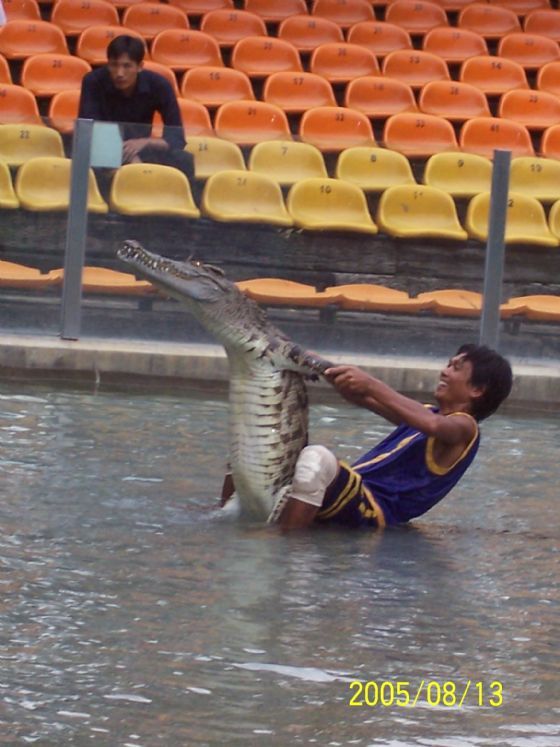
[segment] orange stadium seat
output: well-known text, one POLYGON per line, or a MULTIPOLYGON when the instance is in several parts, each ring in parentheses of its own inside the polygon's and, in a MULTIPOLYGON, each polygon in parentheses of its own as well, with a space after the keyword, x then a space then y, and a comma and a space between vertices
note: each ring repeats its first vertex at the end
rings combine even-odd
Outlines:
POLYGON ((482 307, 482 298, 481 293, 464 289, 442 289, 418 294, 417 300, 426 302, 435 313, 441 316, 454 316, 461 317, 476 318, 480 316, 482 307))
POLYGON ((312 8, 312 14, 332 21, 345 30, 356 23, 363 21, 374 20, 375 16, 372 6, 368 0, 314 0, 312 8))
POLYGON ((550 8, 550 0, 488 0, 489 3, 493 5, 500 5, 512 10, 514 12, 519 16, 524 16, 537 9, 550 8))
POLYGON ((417 111, 416 101, 411 87, 400 80, 378 76, 363 76, 350 81, 347 86, 345 96, 345 106, 362 112, 371 118, 383 119, 401 112, 412 112, 417 111))
POLYGON ((549 37, 560 43, 560 9, 542 8, 531 12, 525 17, 524 24, 524 31, 531 34, 536 34, 549 37))
POLYGON ((428 82, 434 80, 450 80, 448 66, 443 59, 426 51, 414 50, 401 50, 393 52, 386 56, 383 62, 383 75, 400 80, 414 88, 420 88, 428 82))
POLYGON ((385 15, 386 21, 402 27, 412 35, 424 35, 434 28, 448 25, 448 19, 444 9, 438 4, 431 2, 424 2, 424 0, 396 0, 387 7, 385 15))
POLYGON ((179 96, 179 90, 176 75, 168 66, 155 62, 152 60, 145 60, 143 64, 144 69, 149 70, 158 74, 165 78, 169 82, 173 89, 176 96, 179 96))
POLYGON ((336 102, 331 85, 326 79, 313 73, 303 72, 297 74, 286 72, 280 72, 270 75, 266 80, 263 92, 264 101, 274 104, 288 113, 300 113, 317 106, 336 106, 336 102))
POLYGON ((307 5, 306 0, 245 0, 244 9, 262 17, 265 22, 278 23, 291 16, 307 13, 307 5))
POLYGON ((347 43, 331 43, 321 45, 313 51, 310 63, 310 71, 324 77, 332 83, 340 83, 349 81, 358 76, 373 75, 380 73, 378 62, 374 54, 367 49, 358 45, 347 43))
POLYGON ((461 122, 472 117, 483 116, 491 116, 486 96, 481 90, 467 83, 455 81, 433 81, 428 83, 422 88, 419 99, 419 109, 425 113, 444 117, 452 122, 461 122))
POLYGON ((372 146, 376 144, 371 124, 367 116, 355 110, 343 107, 316 107, 309 110, 303 114, 299 129, 300 140, 314 145, 323 152, 338 152, 344 149, 355 146, 372 146))
MULTIPOLYGON (((149 281, 137 280, 133 274, 125 273, 101 267, 84 266, 82 273, 82 291, 85 293, 93 293, 142 296, 151 295, 158 292, 149 281)), ((51 275, 60 282, 63 278, 64 274, 64 268, 51 271, 51 275)))
POLYGON ((145 0, 109 0, 117 8, 122 11, 131 6, 140 2, 142 2, 145 0))
POLYGON ((551 93, 531 90, 514 90, 506 93, 501 97, 499 105, 498 116, 516 121, 524 125, 531 130, 543 130, 556 124, 560 124, 560 99, 551 93))
POLYGON ((0 54, 0 84, 6 83, 11 84, 12 82, 11 72, 7 60, 0 54))
POLYGON ((128 28, 138 32, 145 40, 151 40, 161 31, 169 29, 189 29, 188 17, 178 8, 158 2, 141 2, 126 9, 122 21, 124 34, 128 28))
POLYGON ((557 42, 548 37, 524 32, 518 33, 511 33, 501 39, 498 48, 498 55, 516 62, 526 69, 532 70, 537 69, 549 62, 551 62, 560 58, 560 49, 557 42))
POLYGON ((23 59, 34 54, 45 53, 68 54, 68 49, 65 36, 59 27, 52 23, 41 21, 12 20, 0 29, 0 52, 6 59, 23 59))
MULTIPOLYGON (((123 34, 123 26, 118 26, 111 25, 107 26, 96 26, 85 29, 81 34, 78 39, 76 50, 76 55, 85 60, 92 65, 98 65, 105 64, 107 60, 106 52, 108 44, 116 37, 123 34)), ((138 38, 144 41, 142 36, 129 28, 127 34, 138 38)))
POLYGON ((475 2, 468 5, 461 11, 458 20, 458 27, 470 30, 475 32, 487 39, 498 39, 509 33, 521 31, 521 26, 517 14, 508 8, 475 2))
POLYGON ((494 149, 505 149, 512 151, 512 157, 523 156, 534 156, 534 150, 529 132, 526 127, 512 120, 493 117, 475 117, 465 122, 461 129, 459 142, 461 150, 493 158, 494 149))
POLYGON ((498 58, 494 56, 478 56, 466 60, 462 65, 459 77, 461 81, 472 84, 488 95, 500 95, 510 90, 529 88, 526 75, 522 66, 515 62, 504 58, 498 58))
POLYGON ((287 199, 287 206, 296 226, 306 230, 331 231, 349 231, 375 235, 378 229, 369 212, 366 199, 362 190, 354 184, 339 179, 323 178, 309 178, 296 182, 290 189, 287 199))
POLYGON ((304 178, 328 176, 322 153, 313 145, 296 141, 277 141, 267 141, 256 144, 251 151, 248 164, 249 170, 270 176, 281 185, 290 185, 304 178))
POLYGON ((60 278, 57 270, 53 270, 47 273, 42 273, 37 269, 11 262, 0 261, 0 285, 4 287, 23 288, 30 289, 43 288, 60 284, 60 278))
POLYGON ((412 48, 412 43, 409 33, 401 27, 395 24, 379 21, 365 21, 356 24, 349 29, 347 41, 365 47, 378 57, 382 58, 393 51, 412 48))
POLYGON ((151 55, 153 60, 167 65, 175 71, 183 71, 200 65, 209 66, 224 66, 219 46, 213 37, 201 31, 169 29, 161 32, 153 40, 151 48, 151 55))
POLYGON ((119 17, 116 7, 105 0, 56 0, 52 10, 51 21, 63 31, 65 35, 70 37, 79 35, 83 30, 92 26, 103 25, 119 25, 119 17))
POLYGON ((54 95, 50 102, 48 112, 48 117, 51 125, 64 135, 72 132, 74 128, 74 124, 77 117, 79 108, 80 89, 68 91, 62 91, 54 95))
POLYGON ((322 44, 344 41, 342 29, 334 22, 320 16, 299 15, 286 18, 281 24, 278 31, 278 37, 291 43, 301 52, 310 52, 322 44))
POLYGON ((240 40, 233 49, 231 63, 232 67, 245 73, 252 78, 265 77, 277 72, 295 72, 303 70, 299 53, 293 45, 286 41, 275 37, 261 36, 251 36, 240 40))
POLYGON ((288 280, 276 278, 258 278, 235 283, 237 287, 246 295, 261 304, 268 305, 277 305, 318 308, 334 303, 333 296, 324 292, 317 292, 314 286, 288 280))
POLYGON ((410 298, 406 292, 379 285, 362 283, 364 284, 349 284, 329 287, 321 294, 328 298, 329 296, 343 309, 348 310, 389 312, 400 313, 415 313, 430 306, 430 302, 410 298))
POLYGON ((347 148, 339 154, 336 167, 336 174, 337 178, 352 182, 366 192, 381 192, 391 186, 416 183, 409 160, 402 154, 387 148, 373 147, 358 147, 347 148))
POLYGON ((447 12, 456 12, 460 11, 468 5, 472 4, 473 0, 437 0, 437 4, 441 6, 447 12))
POLYGON ((473 31, 451 27, 439 27, 431 30, 424 38, 423 49, 439 56, 448 63, 460 63, 471 57, 488 54, 487 41, 480 35, 473 31))
POLYGON ((544 65, 538 70, 536 84, 537 89, 551 93, 557 96, 560 96, 560 61, 556 62, 551 62, 544 65))
POLYGON ((383 139, 385 146, 402 153, 408 157, 421 158, 430 156, 437 152, 457 150, 457 139, 452 125, 444 118, 427 114, 401 113, 388 118, 384 127, 383 139))
POLYGON ((250 80, 245 73, 231 68, 221 67, 198 66, 185 72, 181 85, 181 94, 184 98, 195 100, 209 108, 215 108, 228 101, 235 100, 249 100, 254 99, 254 95, 250 80))
POLYGON ((86 61, 71 55, 40 54, 26 58, 21 75, 22 85, 29 90, 36 96, 51 96, 63 90, 72 90, 80 88, 83 76, 91 71, 91 66, 86 61))
POLYGON ((560 159, 560 125, 556 125, 546 129, 542 135, 541 146, 542 155, 549 158, 560 159))
POLYGON ((39 113, 35 96, 25 88, 21 86, 9 84, 0 84, 0 123, 11 123, 40 124, 42 123, 39 113))
POLYGON ((542 157, 536 158, 521 157, 512 159, 510 173, 510 191, 522 194, 535 198, 544 203, 554 202, 560 199, 560 161, 550 158, 542 157))
POLYGON ((41 17, 39 6, 36 0, 3 0, 3 5, 7 20, 39 20, 41 17))
POLYGON ((502 318, 511 316, 514 314, 522 314, 528 319, 534 321, 552 321, 556 322, 560 321, 560 297, 549 295, 530 295, 532 296, 512 297, 507 304, 502 304, 501 308, 502 318))
POLYGON ((198 18, 211 10, 224 9, 233 9, 234 5, 233 0, 170 0, 170 4, 181 9, 184 12, 191 18, 198 18))
POLYGON ((177 98, 185 134, 187 136, 213 136, 214 132, 208 110, 204 105, 198 102, 183 98, 177 98))
MULTIPOLYGON (((505 232, 505 244, 527 244, 551 247, 557 247, 559 243, 558 239, 551 231, 547 223, 544 208, 538 200, 518 193, 510 192, 508 198, 505 232)), ((490 192, 485 192, 475 196, 470 200, 465 221, 465 226, 470 236, 484 242, 488 239, 488 219, 490 203, 490 192)))
POLYGON ((491 190, 492 170, 492 162, 488 158, 471 153, 456 152, 454 153, 437 153, 430 157, 426 163, 423 178, 424 183, 442 190, 458 198, 472 197, 476 194, 491 190))
POLYGON ((267 36, 266 24, 263 19, 256 14, 241 10, 215 10, 207 13, 203 16, 201 23, 201 31, 212 35, 221 47, 232 47, 242 38, 250 36, 267 36))
POLYGON ((260 101, 230 101, 220 106, 215 115, 215 130, 217 136, 234 142, 240 145, 252 145, 267 140, 291 140, 291 135, 288 121, 285 112, 275 105, 260 101))

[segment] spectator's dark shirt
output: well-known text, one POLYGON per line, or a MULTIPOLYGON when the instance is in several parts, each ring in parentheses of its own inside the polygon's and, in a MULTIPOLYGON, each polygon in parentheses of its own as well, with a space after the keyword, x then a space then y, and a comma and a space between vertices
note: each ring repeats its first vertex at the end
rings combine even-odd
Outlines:
POLYGON ((150 137, 154 112, 159 111, 164 124, 163 137, 172 149, 184 149, 185 143, 180 112, 173 88, 165 78, 158 74, 145 69, 139 72, 135 89, 130 96, 125 96, 113 85, 107 65, 89 73, 83 78, 78 117, 107 122, 130 123, 123 126, 123 140, 150 137))

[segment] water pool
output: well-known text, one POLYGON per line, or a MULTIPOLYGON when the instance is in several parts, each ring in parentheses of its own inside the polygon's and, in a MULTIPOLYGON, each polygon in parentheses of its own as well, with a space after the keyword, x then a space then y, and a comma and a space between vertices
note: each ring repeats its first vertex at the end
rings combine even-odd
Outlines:
MULTIPOLYGON (((192 390, 171 395, 140 392, 88 392, 0 383, 0 592, 0 744, 135 746, 232 745, 355 745, 383 747, 492 745, 556 747, 560 744, 559 552, 557 460, 560 425, 557 416, 517 414, 497 415, 483 426, 483 444, 478 460, 452 495, 413 526, 379 533, 321 530, 287 536, 259 526, 234 524, 214 511, 226 457, 227 401, 219 394, 192 390), (425 680, 414 708, 391 704, 391 686, 384 686, 385 705, 349 706, 357 681, 398 684, 414 697, 425 680), (461 696, 472 681, 461 708, 438 702, 438 685, 452 681, 461 696), (492 682, 503 683, 503 704, 495 707, 497 688, 492 682)), ((351 459, 390 428, 372 415, 344 405, 323 404, 312 407, 312 438, 333 447, 340 456, 351 459)))

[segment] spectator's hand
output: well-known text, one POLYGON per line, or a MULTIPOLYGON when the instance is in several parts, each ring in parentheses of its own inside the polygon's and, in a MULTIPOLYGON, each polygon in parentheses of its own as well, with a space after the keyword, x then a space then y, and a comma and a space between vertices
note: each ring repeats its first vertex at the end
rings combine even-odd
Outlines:
POLYGON ((140 161, 139 155, 142 149, 145 147, 151 142, 151 138, 136 138, 127 140, 123 144, 123 151, 122 155, 123 159, 123 163, 135 163, 140 161))
POLYGON ((364 399, 370 394, 372 385, 375 381, 372 377, 357 367, 346 365, 331 367, 325 371, 325 377, 342 396, 349 401, 359 405, 364 405, 364 399))

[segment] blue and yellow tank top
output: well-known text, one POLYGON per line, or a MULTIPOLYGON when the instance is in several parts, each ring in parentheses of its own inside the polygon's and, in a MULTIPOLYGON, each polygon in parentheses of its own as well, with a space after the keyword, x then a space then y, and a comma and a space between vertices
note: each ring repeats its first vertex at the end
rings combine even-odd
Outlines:
MULTIPOLYGON (((448 415, 472 418, 476 426, 475 434, 458 459, 449 467, 442 467, 436 463, 433 454, 435 439, 406 424, 401 424, 387 437, 351 466, 361 477, 364 487, 370 491, 383 512, 387 526, 406 522, 426 512, 442 499, 455 485, 472 462, 478 450, 480 438, 478 425, 468 413, 458 412, 448 415)), ((438 408, 429 407, 434 413, 438 408)))

